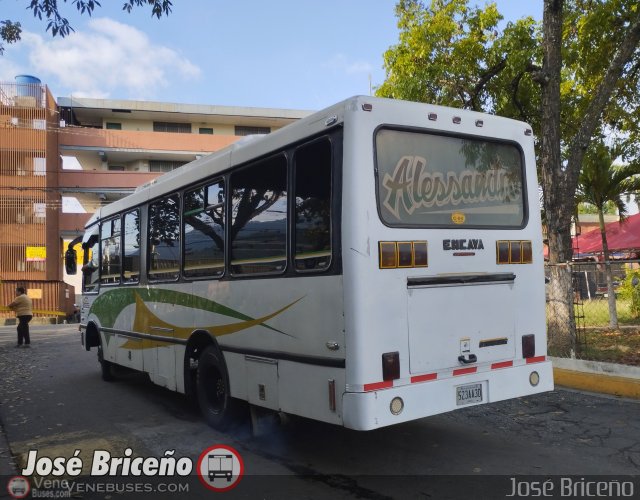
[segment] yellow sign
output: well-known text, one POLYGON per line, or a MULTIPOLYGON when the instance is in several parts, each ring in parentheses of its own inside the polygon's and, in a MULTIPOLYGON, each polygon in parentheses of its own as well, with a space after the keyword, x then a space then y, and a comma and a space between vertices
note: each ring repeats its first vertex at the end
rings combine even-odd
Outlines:
POLYGON ((453 223, 458 224, 464 224, 464 223, 466 219, 464 213, 458 212, 454 212, 451 217, 453 223))
POLYGON ((26 246, 26 261, 29 262, 46 261, 46 247, 42 246, 43 247, 26 246))
POLYGON ((28 290, 27 288, 27 296, 32 299, 42 299, 43 295, 43 290, 41 289, 33 289, 29 288, 28 290))

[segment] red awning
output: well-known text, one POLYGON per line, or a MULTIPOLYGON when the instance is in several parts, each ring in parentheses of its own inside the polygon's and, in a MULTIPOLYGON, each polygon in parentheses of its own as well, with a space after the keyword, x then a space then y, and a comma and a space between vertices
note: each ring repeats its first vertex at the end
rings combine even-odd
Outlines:
MULTIPOLYGON (((636 214, 629 217, 622 223, 617 221, 606 224, 605 227, 608 247, 611 252, 627 252, 640 251, 640 214, 636 214)), ((577 236, 573 238, 574 257, 578 255, 598 253, 602 253, 602 239, 600 230, 596 229, 587 233, 577 236)))

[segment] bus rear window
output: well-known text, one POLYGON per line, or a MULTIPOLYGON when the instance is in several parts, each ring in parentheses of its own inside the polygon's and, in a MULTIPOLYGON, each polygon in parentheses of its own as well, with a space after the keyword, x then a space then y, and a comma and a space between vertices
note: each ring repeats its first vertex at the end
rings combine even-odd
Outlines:
POLYGON ((378 201, 381 218, 386 225, 401 227, 490 227, 521 228, 525 223, 524 172, 521 151, 515 144, 383 128, 377 132, 375 141, 376 151, 378 201))

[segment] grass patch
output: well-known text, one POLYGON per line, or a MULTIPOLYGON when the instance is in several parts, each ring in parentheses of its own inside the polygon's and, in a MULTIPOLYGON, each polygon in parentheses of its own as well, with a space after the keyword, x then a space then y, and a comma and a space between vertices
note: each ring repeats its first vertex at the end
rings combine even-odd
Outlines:
POLYGON ((578 358, 591 360, 640 366, 640 328, 636 329, 626 329, 614 331, 603 329, 586 329, 584 333, 585 337, 578 354, 578 358))
MULTIPOLYGON (((605 326, 609 326, 609 317, 608 300, 606 299, 584 300, 582 307, 584 318, 584 326, 587 328, 592 327, 605 326)), ((616 302, 618 319, 619 325, 636 326, 640 327, 640 318, 634 318, 631 313, 631 301, 628 299, 622 299, 618 298, 616 302)), ((582 314, 576 305, 576 315, 582 314)))

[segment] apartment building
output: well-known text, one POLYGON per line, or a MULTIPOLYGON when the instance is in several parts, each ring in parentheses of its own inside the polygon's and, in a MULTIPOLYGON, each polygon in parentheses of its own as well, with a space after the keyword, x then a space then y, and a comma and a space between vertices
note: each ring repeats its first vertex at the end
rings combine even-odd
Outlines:
MULTIPOLYGON (((16 286, 26 285, 37 310, 71 313, 80 285, 79 276, 73 277, 64 275, 62 257, 67 243, 82 233, 84 224, 96 209, 134 191, 137 186, 199 157, 226 147, 244 135, 269 133, 307 115, 309 111, 137 101, 61 97, 55 100, 47 87, 36 78, 24 75, 16 78, 16 82, 0 83, 0 299, 4 305, 12 298, 16 286)), ((0 312, 6 319, 12 314, 0 312)))

